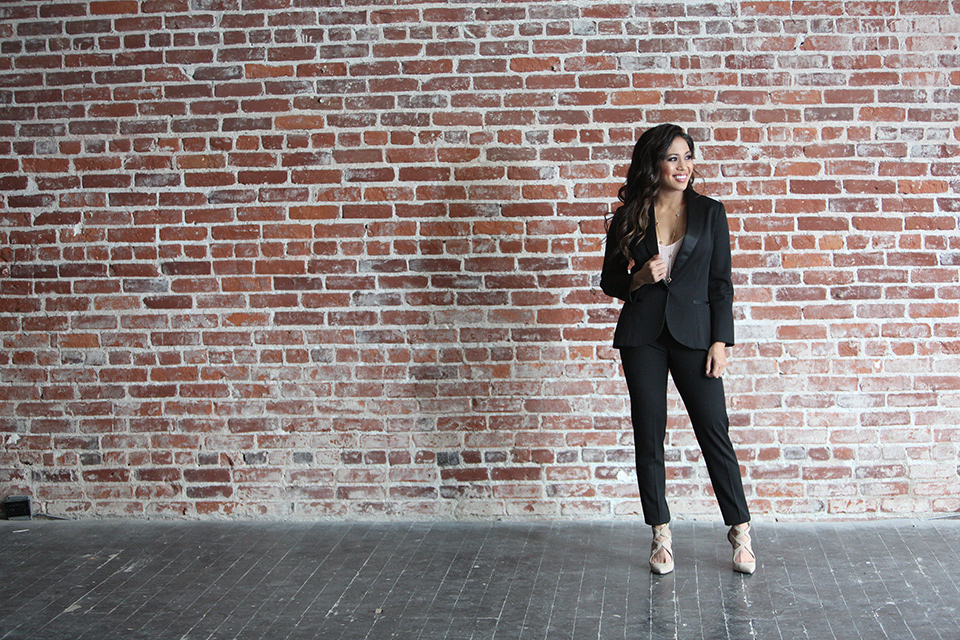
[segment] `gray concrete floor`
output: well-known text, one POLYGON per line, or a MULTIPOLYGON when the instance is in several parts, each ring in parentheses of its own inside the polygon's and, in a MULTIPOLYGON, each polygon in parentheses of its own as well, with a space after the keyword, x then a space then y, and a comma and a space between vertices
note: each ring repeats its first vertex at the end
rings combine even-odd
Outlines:
POLYGON ((755 524, 754 533, 760 568, 752 577, 732 573, 724 526, 710 522, 674 522, 676 572, 659 578, 648 572, 649 528, 637 522, 457 523, 307 523, 92 521, 0 521, 0 639, 295 639, 572 639, 690 638, 695 639, 960 639, 960 520, 941 520, 830 524, 755 524))

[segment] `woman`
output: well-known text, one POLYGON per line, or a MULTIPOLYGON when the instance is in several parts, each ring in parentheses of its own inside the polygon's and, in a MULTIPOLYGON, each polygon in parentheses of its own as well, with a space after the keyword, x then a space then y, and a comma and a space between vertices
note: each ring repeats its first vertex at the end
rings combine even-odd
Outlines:
POLYGON ((684 403, 703 454, 733 549, 733 569, 752 574, 756 566, 749 533, 749 516, 738 463, 728 432, 729 426, 721 377, 727 365, 725 348, 734 344, 729 232, 723 204, 692 191, 694 141, 681 127, 666 123, 646 131, 636 144, 625 184, 618 193, 622 203, 609 222, 600 286, 606 294, 624 300, 614 338, 614 347, 619 349, 630 396, 639 489, 645 521, 654 530, 649 564, 652 572, 665 575, 674 569, 669 510, 665 498, 664 442, 667 416, 667 374, 669 370, 684 403))

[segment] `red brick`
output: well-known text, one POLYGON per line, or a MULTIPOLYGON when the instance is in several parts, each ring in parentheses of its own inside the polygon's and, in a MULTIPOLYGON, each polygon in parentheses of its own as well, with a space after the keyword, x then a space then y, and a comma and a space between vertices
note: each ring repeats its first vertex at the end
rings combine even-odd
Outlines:
MULTIPOLYGON (((925 482, 911 468, 926 455, 923 442, 956 443, 956 430, 915 428, 957 420, 947 395, 958 386, 953 376, 930 371, 930 357, 960 353, 960 242, 956 241, 954 94, 960 71, 922 66, 925 59, 954 60, 949 36, 907 37, 884 30, 898 11, 916 20, 942 19, 947 2, 738 2, 742 25, 709 11, 716 28, 700 43, 707 56, 681 55, 676 35, 696 35, 703 7, 596 5, 568 14, 556 8, 383 6, 370 11, 307 7, 290 12, 287 0, 264 0, 266 12, 187 12, 187 1, 82 0, 40 7, 21 26, 0 82, 13 98, 0 131, 0 187, 5 211, 0 256, 0 362, 12 377, 8 410, 27 427, 0 467, 37 470, 35 491, 95 516, 122 513, 205 517, 235 514, 241 501, 264 514, 292 496, 297 509, 341 517, 471 513, 536 517, 636 513, 627 399, 611 342, 619 305, 598 291, 605 217, 613 210, 636 136, 650 124, 674 120, 689 126, 698 143, 698 187, 726 204, 732 237, 738 333, 728 391, 733 429, 752 504, 761 513, 818 517, 929 507, 957 485, 925 482), (49 32, 97 39, 98 51, 25 51, 26 43, 49 32), (314 39, 316 25, 371 29, 372 41, 295 42, 290 33, 314 39), (796 36, 785 22, 793 17, 833 24, 831 33, 796 36), (629 54, 672 56, 671 70, 633 70, 629 54), (640 39, 621 30, 630 16, 659 18, 640 39), (278 45, 248 39, 265 27, 286 35, 278 45), (821 500, 854 485, 863 498, 821 500), (99 438, 101 464, 75 467, 90 455, 99 438), (437 453, 458 452, 458 465, 437 465, 437 453), (832 60, 829 83, 818 76, 826 53, 832 60), (582 33, 577 20, 595 20, 596 33, 582 33), (284 498, 283 479, 302 484, 284 498), (872 20, 869 37, 850 30, 872 20)), ((671 463, 700 462, 679 401, 671 394, 671 463)), ((695 500, 713 501, 691 466, 671 466, 671 490, 695 500)))

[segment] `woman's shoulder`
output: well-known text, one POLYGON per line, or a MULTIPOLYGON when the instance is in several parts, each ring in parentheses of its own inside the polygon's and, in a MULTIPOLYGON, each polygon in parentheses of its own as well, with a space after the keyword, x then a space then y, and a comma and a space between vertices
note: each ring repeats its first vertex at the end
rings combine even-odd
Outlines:
POLYGON ((704 195, 690 189, 688 196, 688 206, 693 205, 705 209, 722 208, 723 204, 718 200, 704 195))
POLYGON ((621 205, 605 217, 605 224, 608 235, 617 231, 621 226, 624 215, 624 206, 621 205))

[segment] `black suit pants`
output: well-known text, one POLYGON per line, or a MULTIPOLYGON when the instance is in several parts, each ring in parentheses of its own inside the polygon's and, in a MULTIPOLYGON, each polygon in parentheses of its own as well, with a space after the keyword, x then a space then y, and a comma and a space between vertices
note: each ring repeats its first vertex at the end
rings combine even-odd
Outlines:
POLYGON ((724 521, 728 526, 750 521, 737 458, 728 434, 729 428, 722 379, 707 377, 705 373, 707 350, 687 348, 676 341, 665 327, 657 341, 644 346, 619 349, 631 400, 631 413, 634 430, 638 481, 645 523, 657 525, 671 521, 665 494, 664 444, 667 418, 667 375, 669 371, 684 403, 705 461, 724 521))

